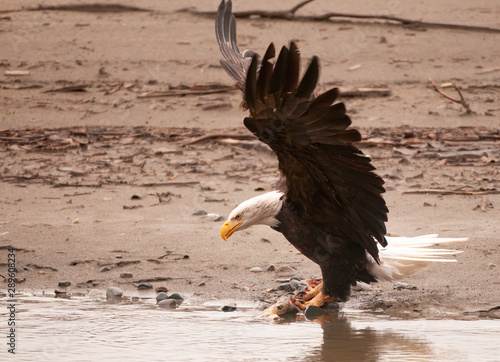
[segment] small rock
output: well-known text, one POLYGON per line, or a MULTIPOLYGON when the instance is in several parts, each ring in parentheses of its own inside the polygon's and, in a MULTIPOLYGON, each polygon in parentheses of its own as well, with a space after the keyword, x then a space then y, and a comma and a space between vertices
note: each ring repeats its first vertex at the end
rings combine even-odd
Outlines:
POLYGON ((120 273, 120 278, 133 278, 133 274, 128 272, 122 272, 124 273, 120 273))
POLYGON ((123 292, 120 288, 114 287, 109 287, 106 292, 106 298, 109 299, 121 299, 123 296, 123 292))
POLYGON ((214 213, 209 213, 205 215, 208 219, 215 222, 224 221, 225 219, 224 217, 218 214, 214 213))
POLYGON ((77 218, 73 220, 73 224, 79 224, 80 222, 81 221, 77 218))
POLYGON ((207 284, 204 282, 202 282, 198 285, 200 286, 204 286, 207 284))
POLYGON ((158 303, 163 300, 166 299, 168 299, 168 295, 164 292, 160 292, 156 297, 157 303, 158 303))
POLYGON ((296 276, 293 276, 290 278, 290 282, 291 280, 295 280, 299 281, 303 280, 302 276, 298 275, 294 275, 296 276))
POLYGON ((287 292, 291 292, 295 289, 289 284, 291 283, 282 283, 284 284, 280 284, 277 288, 278 290, 282 290, 287 292))
POLYGON ((250 269, 250 271, 255 273, 259 273, 263 271, 260 267, 254 267, 250 269))
POLYGON ((168 309, 175 309, 177 308, 177 304, 175 300, 173 299, 164 299, 157 303, 158 307, 168 309))
POLYGON ((101 267, 99 271, 102 272, 106 272, 112 270, 108 267, 106 266, 102 266, 104 267, 101 267))
POLYGON ((299 287, 300 281, 295 279, 291 279, 289 283, 291 288, 295 290, 296 290, 300 289, 300 285, 299 287))
POLYGON ((16 277, 13 278, 13 279, 15 283, 19 284, 25 282, 26 280, 26 278, 16 277))
POLYGON ((292 274, 296 272, 297 271, 293 268, 287 265, 282 265, 276 268, 276 273, 285 274, 292 274))
POLYGON ((304 313, 304 315, 307 319, 312 320, 313 320, 328 313, 322 309, 322 308, 311 305, 309 305, 305 308, 304 313))
POLYGON ((131 296, 131 301, 134 302, 138 302, 140 299, 141 298, 137 296, 133 296, 132 298, 131 296))
POLYGON ((276 270, 276 268, 274 264, 270 264, 266 269, 266 271, 271 272, 276 270))
POLYGON ((235 303, 231 303, 231 304, 223 306, 221 309, 223 312, 232 312, 237 310, 236 304, 235 303))
POLYGON ((443 314, 442 313, 439 309, 430 307, 423 310, 422 313, 424 316, 431 317, 439 317, 443 314))
POLYGON ((71 295, 67 293, 69 292, 56 290, 54 292, 56 298, 69 298, 71 295))
POLYGON ((207 212, 203 210, 197 210, 193 212, 192 215, 198 216, 202 216, 207 215, 207 212))
POLYGON ((276 282, 281 283, 288 283, 290 280, 290 278, 286 278, 284 279, 276 279, 276 282))
POLYGON ((153 285, 148 283, 142 283, 137 286, 138 291, 139 290, 146 290, 153 289, 153 285))
POLYGON ((71 282, 67 281, 63 281, 65 282, 58 282, 58 286, 61 287, 67 287, 71 285, 71 282))
POLYGON ((122 256, 122 255, 117 254, 116 256, 115 254, 115 258, 120 259, 124 258, 122 256))
POLYGON ((353 286, 352 290, 357 291, 366 291, 371 289, 371 285, 363 282, 358 281, 354 287, 353 286))
POLYGON ((261 238, 261 242, 271 243, 271 241, 269 239, 265 238, 261 238))
POLYGON ((168 292, 168 288, 167 288, 163 286, 160 286, 156 288, 155 291, 157 293, 163 292, 167 293, 168 292))
POLYGON ((168 295, 168 299, 172 299, 176 301, 177 305, 180 305, 184 300, 184 299, 181 295, 177 293, 174 293, 169 296, 168 295))
POLYGON ((393 289, 399 290, 406 289, 412 290, 416 290, 418 289, 416 286, 410 285, 407 283, 401 282, 397 282, 393 284, 393 289))
POLYGON ((492 269, 498 266, 494 263, 489 263, 487 264, 488 268, 492 269))

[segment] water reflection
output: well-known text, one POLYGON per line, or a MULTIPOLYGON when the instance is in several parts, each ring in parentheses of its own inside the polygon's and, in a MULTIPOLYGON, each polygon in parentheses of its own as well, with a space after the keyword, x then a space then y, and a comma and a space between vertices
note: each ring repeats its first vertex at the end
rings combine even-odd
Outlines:
POLYGON ((313 356, 322 361, 379 361, 385 357, 391 357, 403 361, 405 357, 420 358, 423 360, 430 360, 433 355, 432 350, 427 342, 421 339, 408 337, 402 334, 385 331, 381 331, 369 326, 360 328, 354 327, 345 314, 341 313, 340 315, 330 315, 321 317, 313 322, 321 324, 323 332, 323 342, 319 351, 313 356))
MULTIPOLYGON (((91 361, 108 359, 161 361, 248 360, 355 361, 414 360, 495 360, 500 353, 500 346, 497 341, 500 330, 500 323, 496 321, 396 320, 352 310, 326 316, 313 322, 272 323, 257 319, 259 313, 253 304, 240 303, 237 312, 225 313, 220 311, 221 304, 185 304, 175 311, 157 309, 152 300, 139 303, 109 304, 86 298, 59 299, 42 297, 22 297, 18 306, 18 351, 16 361, 51 360, 91 361)), ((0 307, 3 312, 6 302, 0 299, 0 307)), ((0 350, 0 355, 6 354, 6 350, 0 350)))

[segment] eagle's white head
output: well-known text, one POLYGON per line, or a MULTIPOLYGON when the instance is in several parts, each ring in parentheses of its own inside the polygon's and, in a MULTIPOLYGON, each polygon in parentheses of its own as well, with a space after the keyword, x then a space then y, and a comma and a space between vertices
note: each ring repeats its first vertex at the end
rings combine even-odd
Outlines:
POLYGON ((278 191, 275 191, 254 197, 238 205, 230 214, 227 221, 225 222, 220 231, 221 237, 226 241, 235 231, 242 230, 254 225, 260 225, 277 226, 279 223, 276 216, 282 208, 283 200, 283 193, 278 191))

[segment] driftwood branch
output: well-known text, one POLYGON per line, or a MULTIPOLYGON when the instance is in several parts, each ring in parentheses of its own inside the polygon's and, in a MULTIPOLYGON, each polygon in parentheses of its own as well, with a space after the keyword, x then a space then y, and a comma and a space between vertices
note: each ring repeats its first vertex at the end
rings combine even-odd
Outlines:
MULTIPOLYGON (((272 19, 280 19, 298 21, 331 21, 335 18, 371 20, 382 20, 388 22, 388 24, 395 24, 402 25, 407 27, 422 28, 426 29, 435 28, 472 31, 483 32, 500 33, 500 29, 488 27, 480 26, 457 24, 431 22, 409 19, 395 16, 387 15, 354 14, 348 13, 330 12, 323 14, 304 16, 296 15, 296 11, 315 0, 300 1, 300 3, 288 10, 269 11, 261 10, 232 11, 236 18, 245 18, 256 17, 272 19)), ((196 15, 213 17, 217 13, 214 11, 202 11, 192 8, 184 8, 177 11, 180 12, 187 12, 196 15)))
POLYGON ((233 86, 226 86, 222 87, 218 87, 211 89, 190 89, 162 91, 155 91, 143 93, 137 96, 139 98, 146 98, 169 97, 177 96, 198 95, 203 95, 221 93, 230 92, 238 89, 233 86))
POLYGON ((72 4, 50 5, 40 5, 36 7, 30 7, 19 9, 10 10, 6 10, 0 11, 0 14, 27 11, 70 11, 79 12, 102 13, 136 12, 152 12, 152 10, 133 6, 124 5, 117 3, 113 4, 99 3, 94 3, 92 4, 72 4))
POLYGON ((256 139, 256 137, 250 134, 238 134, 218 133, 212 133, 214 134, 209 134, 201 136, 184 143, 183 145, 190 145, 198 143, 207 140, 211 139, 226 138, 249 140, 256 139))
POLYGON ((472 196, 483 195, 496 194, 500 194, 500 191, 495 189, 489 190, 474 191, 466 190, 448 190, 428 189, 419 189, 421 190, 416 190, 404 191, 403 194, 427 194, 450 195, 465 195, 472 196))
POLYGON ((462 105, 465 109, 467 114, 474 114, 469 105, 465 100, 462 93, 455 83, 447 83, 447 86, 453 87, 457 92, 460 98, 461 99, 456 99, 446 94, 437 87, 432 78, 428 78, 432 86, 432 89, 445 98, 449 100, 462 105))

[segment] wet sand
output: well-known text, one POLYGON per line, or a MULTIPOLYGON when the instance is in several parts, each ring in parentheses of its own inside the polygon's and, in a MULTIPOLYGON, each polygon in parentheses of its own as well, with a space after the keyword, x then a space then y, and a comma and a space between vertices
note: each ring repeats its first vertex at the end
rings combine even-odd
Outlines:
MULTIPOLYGON (((237 203, 271 189, 278 176, 274 157, 253 141, 239 140, 231 144, 219 138, 186 145, 200 135, 219 133, 245 134, 239 92, 177 97, 139 97, 146 92, 165 91, 183 84, 192 87, 215 83, 232 84, 217 62, 220 57, 213 31, 213 18, 175 12, 179 5, 147 0, 141 5, 155 12, 100 13, 39 11, 2 14, 0 48, 1 130, 51 132, 57 135, 38 144, 7 141, 0 143, 1 192, 0 197, 0 246, 15 246, 18 267, 29 269, 19 273, 18 291, 55 291, 59 282, 70 281, 69 291, 83 292, 95 288, 120 287, 133 296, 140 281, 164 278, 150 283, 202 300, 225 298, 257 300, 278 283, 274 280, 297 273, 305 278, 319 274, 319 268, 296 251, 280 234, 259 226, 223 242, 218 234, 222 222, 191 214, 198 209, 226 217, 237 203), (291 266, 294 271, 251 273, 250 268, 258 266, 265 270, 269 264, 291 266), (77 127, 81 132, 70 142, 64 130, 77 127), (73 85, 85 91, 72 92, 50 91, 73 85), (8 70, 28 71, 28 75, 14 76, 3 75, 8 70), (133 278, 121 278, 122 273, 131 273, 133 278)), ((407 28, 374 21, 291 22, 282 20, 244 19, 238 21, 240 47, 262 52, 272 40, 278 47, 294 38, 306 60, 317 54, 322 62, 321 87, 386 87, 392 92, 389 97, 343 98, 355 126, 374 142, 361 144, 387 182, 386 198, 390 211, 388 229, 393 234, 411 236, 433 233, 451 237, 468 237, 455 264, 434 265, 404 280, 417 290, 394 290, 391 283, 372 286, 370 290, 355 292, 348 305, 400 315, 447 317, 499 306, 499 231, 500 209, 498 154, 499 101, 498 34, 460 30, 407 28), (428 89, 430 76, 438 83, 454 82, 459 85, 475 114, 466 116, 463 108, 428 89), (465 134, 490 135, 490 139, 459 139, 465 134), (442 193, 405 193, 438 188, 442 193), (418 157, 422 152, 433 153, 432 157, 418 157), (471 154, 452 157, 465 149, 471 154)), ((417 19, 500 28, 498 5, 491 1, 476 2, 472 8, 467 1, 435 3, 424 1, 416 5, 383 6, 381 2, 351 2, 334 11, 393 15, 417 19)), ((302 9, 304 14, 330 12, 329 2, 317 1, 302 9)), ((271 5, 259 0, 250 5, 235 1, 235 9, 265 8, 271 5)), ((0 11, 32 5, 28 2, 3 1, 0 11)), ((215 10, 218 1, 187 2, 203 10, 215 10)), ((1 248, 0 266, 6 267, 7 249, 1 248)), ((284 1, 272 3, 274 9, 286 8, 288 4, 284 1)), ((451 88, 444 91, 456 97, 451 88)))

